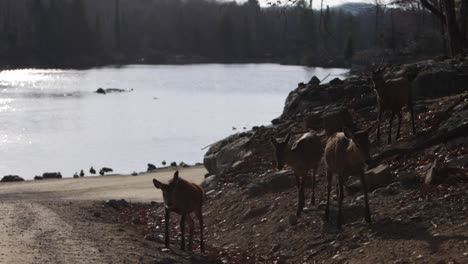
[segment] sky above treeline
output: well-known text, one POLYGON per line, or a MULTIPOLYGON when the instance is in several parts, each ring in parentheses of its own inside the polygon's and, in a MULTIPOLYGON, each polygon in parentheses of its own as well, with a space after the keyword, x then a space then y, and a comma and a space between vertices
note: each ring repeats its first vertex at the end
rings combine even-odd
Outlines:
MULTIPOLYGON (((323 1, 323 5, 325 8, 328 4, 330 7, 348 3, 371 3, 374 1, 370 0, 325 0, 323 1)), ((313 8, 318 9, 320 9, 321 1, 322 0, 313 0, 312 5, 313 3, 313 8)), ((266 6, 269 0, 259 0, 259 2, 262 6, 266 6)), ((248 0, 235 0, 238 2, 245 2, 248 0)), ((272 0, 269 2, 276 2, 276 0, 272 0)), ((287 2, 287 0, 280 0, 283 2, 287 2)), ((226 1, 232 1, 230 0, 223 0, 226 1)), ((307 3, 310 0, 306 0, 307 3)))

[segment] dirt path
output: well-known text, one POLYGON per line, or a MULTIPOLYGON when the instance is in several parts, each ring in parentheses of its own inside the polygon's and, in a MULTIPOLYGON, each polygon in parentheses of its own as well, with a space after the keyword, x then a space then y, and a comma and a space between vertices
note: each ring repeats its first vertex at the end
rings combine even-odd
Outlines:
MULTIPOLYGON (((152 201, 161 199, 160 192, 156 191, 151 182, 152 177, 167 180, 172 176, 173 171, 162 171, 154 173, 134 176, 111 176, 80 179, 70 179, 43 181, 35 181, 0 185, 0 263, 151 263, 155 259, 161 259, 163 254, 140 235, 131 234, 132 230, 126 226, 114 224, 94 216, 95 208, 102 207, 102 200, 109 199, 125 199, 135 201, 152 201)), ((181 171, 181 176, 195 182, 200 182, 205 172, 203 168, 197 167, 181 171)), ((109 208, 101 211, 110 215, 113 209, 109 208)))

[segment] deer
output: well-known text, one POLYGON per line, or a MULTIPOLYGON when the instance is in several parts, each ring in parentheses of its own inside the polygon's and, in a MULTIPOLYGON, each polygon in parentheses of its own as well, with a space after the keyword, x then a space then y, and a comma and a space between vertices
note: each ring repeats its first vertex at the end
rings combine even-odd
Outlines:
POLYGON ((327 187, 327 202, 325 210, 325 220, 329 221, 329 213, 330 195, 333 175, 337 175, 338 183, 338 213, 337 228, 341 230, 342 218, 342 206, 344 195, 343 187, 350 176, 359 176, 363 187, 365 208, 365 219, 370 225, 371 221, 366 182, 364 174, 371 159, 369 152, 370 149, 369 132, 372 126, 364 131, 360 131, 353 133, 345 128, 343 132, 337 132, 327 139, 324 155, 324 161, 326 169, 327 187))
POLYGON ((295 175, 297 190, 298 188, 298 203, 296 212, 296 216, 300 217, 305 204, 304 190, 307 177, 310 170, 313 170, 312 177, 312 191, 311 204, 315 204, 315 176, 322 157, 323 149, 322 144, 318 136, 310 132, 309 132, 302 135, 302 137, 295 141, 290 148, 289 143, 291 137, 290 133, 283 139, 279 141, 274 137, 271 137, 271 142, 275 151, 275 158, 273 164, 277 170, 282 170, 286 164, 287 165, 292 168, 295 175))
POLYGON ((391 144, 391 135, 392 125, 395 114, 398 114, 398 126, 396 139, 400 138, 400 131, 402 115, 401 110, 406 104, 411 114, 412 130, 414 136, 416 133, 412 97, 412 86, 410 81, 405 78, 399 78, 387 80, 384 80, 383 75, 385 67, 382 67, 382 62, 377 70, 372 71, 372 81, 375 92, 376 91, 378 106, 378 112, 377 141, 380 142, 380 125, 383 113, 388 110, 391 111, 391 116, 389 121, 388 144, 391 144))
POLYGON ((205 251, 203 236, 204 222, 203 224, 202 206, 204 193, 201 187, 195 184, 185 180, 179 177, 179 171, 175 171, 172 179, 166 184, 154 179, 153 180, 154 187, 162 191, 165 208, 165 247, 169 248, 170 244, 169 231, 170 212, 174 212, 181 215, 180 227, 181 231, 181 250, 185 250, 185 222, 188 221, 189 231, 189 249, 191 252, 193 244, 194 222, 190 215, 193 211, 199 222, 200 228, 200 245, 201 253, 205 251))

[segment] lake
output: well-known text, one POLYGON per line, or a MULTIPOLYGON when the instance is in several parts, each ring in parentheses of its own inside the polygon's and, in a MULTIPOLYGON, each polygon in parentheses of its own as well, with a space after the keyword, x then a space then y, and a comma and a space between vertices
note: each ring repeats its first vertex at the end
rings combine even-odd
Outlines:
POLYGON ((131 65, 123 67, 108 67, 83 70, 21 69, 0 72, 0 176, 12 174, 28 179, 46 172, 60 171, 64 177, 69 177, 83 169, 87 175, 91 166, 98 169, 104 166, 113 168, 116 173, 127 173, 145 171, 148 162, 160 167, 163 160, 189 163, 202 162, 205 152, 202 148, 231 134, 262 124, 268 125, 272 119, 281 114, 286 96, 301 81, 306 82, 314 75, 323 78, 329 74, 329 79, 347 74, 347 69, 330 69, 272 64, 204 64, 200 65, 131 65), (107 88, 134 89, 132 92, 102 95, 93 92, 100 87, 107 88))

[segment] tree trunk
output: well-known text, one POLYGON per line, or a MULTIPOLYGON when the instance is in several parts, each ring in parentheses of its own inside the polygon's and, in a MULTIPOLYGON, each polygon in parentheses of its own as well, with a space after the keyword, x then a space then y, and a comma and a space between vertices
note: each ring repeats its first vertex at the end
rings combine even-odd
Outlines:
POLYGON ((463 40, 458 23, 456 17, 454 0, 440 0, 443 7, 439 9, 431 4, 428 0, 420 0, 422 5, 433 13, 437 17, 438 17, 444 29, 447 34, 448 38, 449 56, 455 56, 463 52, 463 40))
POLYGON ((468 0, 461 0, 460 12, 459 19, 459 24, 461 37, 463 42, 466 48, 467 42, 467 34, 468 12, 468 0))
POLYGON ((455 5, 454 0, 446 0, 444 6, 445 10, 446 26, 449 38, 450 55, 455 56, 463 52, 463 42, 458 25, 456 19, 455 9, 455 5))

